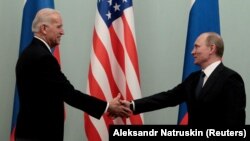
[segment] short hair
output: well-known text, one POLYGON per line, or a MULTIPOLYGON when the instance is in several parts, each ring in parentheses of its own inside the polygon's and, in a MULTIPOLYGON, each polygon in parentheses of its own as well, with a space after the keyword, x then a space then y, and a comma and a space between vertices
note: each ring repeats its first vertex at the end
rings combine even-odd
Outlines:
POLYGON ((217 56, 222 57, 224 52, 224 43, 222 37, 218 34, 214 32, 207 32, 206 44, 209 46, 209 45, 213 45, 213 44, 217 47, 216 50, 216 55, 219 55, 217 56))
POLYGON ((51 15, 55 14, 59 14, 61 13, 57 10, 49 8, 46 8, 39 10, 36 15, 32 23, 32 32, 34 33, 39 32, 39 30, 40 26, 44 24, 47 25, 51 23, 51 15))

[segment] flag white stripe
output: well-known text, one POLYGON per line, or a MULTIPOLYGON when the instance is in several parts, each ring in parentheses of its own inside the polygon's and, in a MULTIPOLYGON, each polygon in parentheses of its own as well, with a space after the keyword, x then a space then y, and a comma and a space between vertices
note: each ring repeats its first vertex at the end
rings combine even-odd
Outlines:
POLYGON ((127 53, 125 53, 125 57, 126 69, 126 75, 128 86, 131 92, 133 99, 137 99, 141 97, 141 94, 140 85, 137 78, 139 77, 137 76, 133 66, 127 53))
POLYGON ((134 41, 136 45, 136 38, 135 33, 134 20, 133 7, 129 7, 131 8, 128 8, 124 10, 124 14, 127 20, 129 26, 131 30, 134 40, 134 41))
POLYGON ((109 82, 106 74, 104 69, 99 61, 99 60, 94 53, 94 51, 92 51, 91 54, 91 64, 92 72, 93 76, 99 85, 102 90, 105 97, 107 101, 109 101, 113 99, 114 98, 110 95, 111 93, 111 91, 110 86, 106 86, 109 85, 109 82))

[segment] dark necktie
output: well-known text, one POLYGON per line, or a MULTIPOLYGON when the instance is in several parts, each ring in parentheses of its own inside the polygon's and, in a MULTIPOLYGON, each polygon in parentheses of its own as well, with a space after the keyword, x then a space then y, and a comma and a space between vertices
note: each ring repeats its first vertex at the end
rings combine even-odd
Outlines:
POLYGON ((197 85, 195 93, 196 91, 195 95, 196 93, 196 97, 198 97, 202 88, 204 80, 205 74, 202 70, 201 72, 198 84, 197 85))

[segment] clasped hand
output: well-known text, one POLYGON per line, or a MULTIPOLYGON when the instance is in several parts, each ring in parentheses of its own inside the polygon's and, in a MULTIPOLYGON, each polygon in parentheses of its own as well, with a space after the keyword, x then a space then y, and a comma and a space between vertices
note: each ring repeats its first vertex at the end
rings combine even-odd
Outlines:
POLYGON ((129 107, 129 104, 127 103, 131 103, 130 102, 123 100, 119 99, 121 98, 121 94, 117 94, 119 95, 113 99, 113 100, 109 102, 108 112, 108 116, 113 118, 120 117, 125 118, 123 117, 127 118, 131 116, 130 115, 132 114, 132 112, 129 107))

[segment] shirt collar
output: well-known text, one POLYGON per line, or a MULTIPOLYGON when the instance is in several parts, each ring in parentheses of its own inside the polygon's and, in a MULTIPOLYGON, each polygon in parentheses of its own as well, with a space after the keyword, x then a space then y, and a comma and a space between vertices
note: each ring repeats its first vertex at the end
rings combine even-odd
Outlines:
POLYGON ((42 39, 37 36, 33 36, 38 39, 44 43, 51 53, 52 53, 52 51, 49 45, 42 39))
POLYGON ((202 70, 206 75, 207 79, 215 69, 221 62, 221 60, 220 60, 218 61, 217 61, 211 64, 203 70, 202 70))

